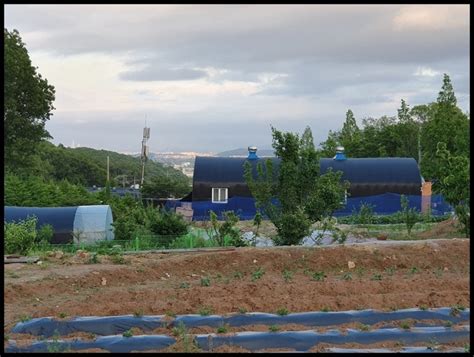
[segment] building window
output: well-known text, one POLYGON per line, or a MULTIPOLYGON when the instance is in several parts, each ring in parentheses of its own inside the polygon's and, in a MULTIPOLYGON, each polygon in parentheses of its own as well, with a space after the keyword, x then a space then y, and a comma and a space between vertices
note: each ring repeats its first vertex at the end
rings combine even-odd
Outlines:
POLYGON ((215 203, 227 203, 228 197, 228 188, 212 188, 212 202, 215 203))

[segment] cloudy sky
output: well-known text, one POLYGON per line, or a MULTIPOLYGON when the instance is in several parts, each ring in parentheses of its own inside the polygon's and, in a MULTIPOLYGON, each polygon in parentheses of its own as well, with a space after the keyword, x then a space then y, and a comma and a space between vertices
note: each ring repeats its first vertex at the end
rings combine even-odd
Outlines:
POLYGON ((403 97, 411 106, 435 101, 441 85, 443 72, 450 74, 461 109, 469 112, 469 5, 200 5, 5 5, 5 27, 9 30, 17 29, 25 42, 33 63, 56 89, 55 112, 47 127, 56 143, 75 144, 124 152, 139 152, 144 120, 151 128, 150 151, 221 151, 251 145, 271 147, 271 124, 279 129, 301 132, 308 124, 312 129, 316 144, 324 141, 330 129, 339 129, 350 107, 359 121, 368 116, 395 115, 403 97))

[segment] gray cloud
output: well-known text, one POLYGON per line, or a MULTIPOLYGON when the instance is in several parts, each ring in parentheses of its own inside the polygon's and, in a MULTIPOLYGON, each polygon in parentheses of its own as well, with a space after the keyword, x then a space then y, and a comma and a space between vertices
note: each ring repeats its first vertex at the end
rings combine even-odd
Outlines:
POLYGON ((168 81, 191 80, 207 77, 207 72, 202 70, 188 69, 162 69, 149 66, 146 68, 141 70, 135 71, 131 71, 120 73, 119 77, 124 80, 139 81, 168 81))
MULTIPOLYGON (((5 10, 5 28, 17 28, 31 53, 39 52, 61 57, 66 61, 72 57, 89 53, 101 53, 118 59, 124 66, 117 76, 125 86, 137 82, 199 80, 223 86, 228 82, 250 82, 260 89, 253 95, 229 94, 229 100, 211 103, 201 112, 182 114, 156 111, 153 115, 160 118, 151 128, 156 135, 159 150, 222 150, 245 146, 250 142, 263 147, 269 145, 269 124, 274 123, 284 130, 302 131, 307 124, 312 125, 316 143, 324 140, 329 130, 339 129, 348 108, 353 109, 358 119, 368 116, 395 115, 401 98, 406 99, 411 106, 434 101, 442 84, 442 72, 450 75, 461 109, 469 110, 470 79, 469 56, 469 7, 465 5, 444 6, 353 5, 94 5, 6 5, 5 10), (289 117, 273 120, 272 116, 281 101, 288 98, 296 100, 302 98, 311 103, 310 109, 289 117), (419 68, 427 69, 424 76, 414 75, 419 68), (255 114, 251 114, 252 105, 257 107, 255 114)), ((48 124, 48 128, 56 139, 88 145, 105 145, 114 150, 132 150, 130 135, 135 129, 139 138, 142 122, 138 125, 130 119, 136 117, 136 112, 114 113, 112 107, 109 112, 89 113, 58 112, 48 124), (88 118, 87 123, 73 124, 84 116, 88 118), (105 139, 99 135, 104 129, 110 135, 105 139)), ((134 92, 136 96, 159 105, 163 99, 152 91, 140 90, 134 92)), ((179 106, 186 107, 186 99, 180 98, 179 106)))

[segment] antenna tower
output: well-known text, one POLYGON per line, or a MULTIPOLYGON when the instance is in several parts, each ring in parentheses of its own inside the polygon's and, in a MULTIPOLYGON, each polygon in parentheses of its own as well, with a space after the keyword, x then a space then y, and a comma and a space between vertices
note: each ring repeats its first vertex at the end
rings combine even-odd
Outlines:
POLYGON ((148 158, 149 148, 147 144, 147 142, 150 137, 150 128, 146 127, 146 122, 143 131, 142 147, 141 154, 142 169, 141 182, 141 186, 143 186, 144 180, 145 164, 148 158))

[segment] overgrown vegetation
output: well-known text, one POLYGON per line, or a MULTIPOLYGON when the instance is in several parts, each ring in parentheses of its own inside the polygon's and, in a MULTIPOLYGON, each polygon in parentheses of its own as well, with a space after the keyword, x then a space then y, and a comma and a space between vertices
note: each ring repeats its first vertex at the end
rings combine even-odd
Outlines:
POLYGON ((235 226, 238 221, 239 221, 239 217, 232 211, 222 212, 223 221, 219 221, 216 213, 210 210, 210 221, 203 222, 205 224, 204 228, 206 231, 210 240, 216 242, 218 246, 234 246, 239 247, 248 245, 241 237, 240 232, 235 226))
POLYGON ((37 229, 37 217, 30 217, 29 218, 15 222, 4 222, 4 246, 6 254, 15 254, 26 255, 31 251, 36 249, 45 244, 49 244, 54 233, 50 225, 44 225, 37 229))
POLYGON ((276 156, 280 159, 278 173, 274 172, 272 160, 266 160, 265 169, 260 162, 253 166, 249 161, 245 161, 244 170, 245 180, 256 202, 257 209, 262 210, 277 228, 278 235, 274 240, 276 245, 292 245, 299 244, 304 236, 309 235, 312 224, 326 217, 330 217, 332 213, 343 205, 345 191, 349 187, 347 182, 341 183, 342 172, 336 172, 329 171, 323 174, 319 173, 319 157, 314 145, 311 129, 307 127, 300 139, 298 134, 289 132, 283 133, 272 127, 273 146, 276 156))

